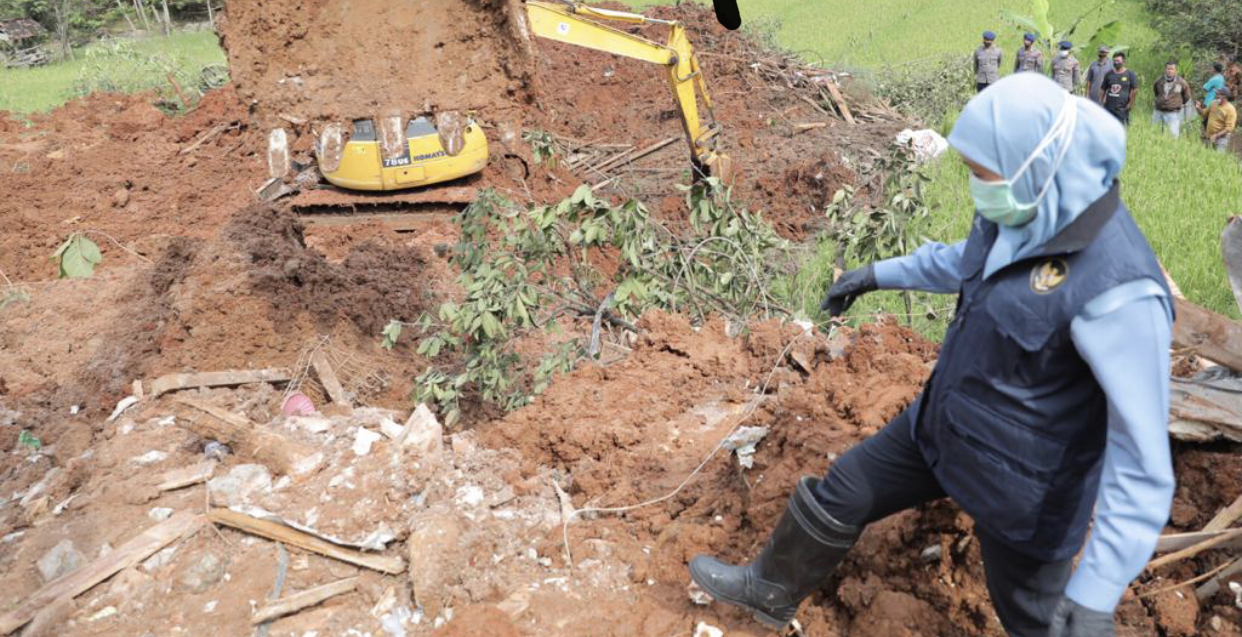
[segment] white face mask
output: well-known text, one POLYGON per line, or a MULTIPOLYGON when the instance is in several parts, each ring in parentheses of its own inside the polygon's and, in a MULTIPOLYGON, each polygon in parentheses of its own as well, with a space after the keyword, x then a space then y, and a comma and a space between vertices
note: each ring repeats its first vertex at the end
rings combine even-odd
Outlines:
POLYGON ((1063 57, 1068 57, 1070 53, 1071 52, 1067 50, 1064 50, 1060 51, 1060 56, 1063 57))
POLYGON ((1067 95, 1063 107, 1046 135, 1010 179, 994 182, 984 182, 971 174, 971 191, 978 213, 985 218, 998 224, 1011 227, 1024 225, 1034 218, 1039 204, 1055 181, 1056 173, 1068 152, 1075 131, 1078 111, 1075 97, 1067 95), (1060 145, 1050 167, 1048 177, 1034 200, 1028 203, 1018 202, 1013 191, 1013 185, 1047 149, 1059 141, 1060 145))

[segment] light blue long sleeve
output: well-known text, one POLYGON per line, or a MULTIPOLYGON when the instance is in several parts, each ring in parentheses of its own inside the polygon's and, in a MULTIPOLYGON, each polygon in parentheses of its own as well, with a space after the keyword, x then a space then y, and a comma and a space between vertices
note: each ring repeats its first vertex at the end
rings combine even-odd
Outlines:
POLYGON ((1078 567, 1065 592, 1075 602, 1100 612, 1112 612, 1127 588, 1148 562, 1168 517, 1174 492, 1174 479, 1168 435, 1170 356, 1172 321, 1168 297, 1154 281, 1144 279, 1113 288, 1088 304, 1071 325, 1071 334, 1077 350, 1090 367, 1108 398, 1108 435, 1093 528, 1078 567))
MULTIPOLYGON (((1065 593, 1084 607, 1111 613, 1133 579, 1142 571, 1166 522, 1175 488, 1168 437, 1169 386, 1172 315, 1164 290, 1153 280, 1143 279, 1115 287, 1088 303, 1071 324, 1071 336, 1079 353, 1088 364, 1108 399, 1107 445, 1102 469, 1093 529, 1080 562, 1065 593)), ((962 278, 959 269, 964 242, 951 245, 929 242, 910 255, 875 263, 876 282, 882 289, 914 289, 942 293, 958 292, 962 278)))
POLYGON ((921 246, 912 254, 880 261, 874 264, 874 272, 877 285, 882 289, 907 289, 946 294, 955 293, 961 288, 960 262, 967 242, 961 241, 950 245, 937 242, 928 242, 921 246))

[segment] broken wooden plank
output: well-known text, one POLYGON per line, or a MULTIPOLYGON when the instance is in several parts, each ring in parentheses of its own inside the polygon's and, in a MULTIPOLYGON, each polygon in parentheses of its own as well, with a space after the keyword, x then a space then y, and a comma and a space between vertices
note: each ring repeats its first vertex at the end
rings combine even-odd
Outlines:
POLYGON ((1242 380, 1226 378, 1207 380, 1193 380, 1172 378, 1170 384, 1170 433, 1175 439, 1193 442, 1208 442, 1220 439, 1242 442, 1242 380))
MULTIPOLYGON (((1159 537, 1155 551, 1156 555, 1180 550, 1207 540, 1221 536, 1227 531, 1195 531, 1180 533, 1166 534, 1159 537)), ((1242 547, 1242 537, 1234 542, 1227 544, 1225 548, 1242 547)))
POLYGON ((208 460, 189 466, 171 470, 164 473, 156 489, 161 492, 179 489, 206 481, 211 478, 217 463, 213 460, 208 460))
POLYGON ((845 120, 850 124, 855 124, 856 122, 844 98, 840 92, 835 81, 829 81, 824 84, 832 98, 841 112, 845 120))
POLYGON ((200 136, 195 142, 179 151, 179 155, 187 155, 226 130, 232 130, 238 127, 236 122, 229 123, 227 122, 218 124, 200 136))
POLYGON ((271 368, 273 369, 224 371, 210 372, 170 374, 156 379, 151 383, 150 394, 152 399, 168 392, 190 388, 232 386, 255 383, 273 383, 286 382, 292 379, 292 371, 286 368, 271 368))
POLYGON ((1242 529, 1235 529, 1228 531, 1222 532, 1215 536, 1158 558, 1150 561, 1147 566, 1147 570, 1155 570, 1163 566, 1192 557, 1204 551, 1219 547, 1227 542, 1237 540, 1242 537, 1242 529))
POLYGON ((177 403, 196 409, 212 417, 212 421, 195 420, 188 427, 202 437, 211 438, 231 446, 239 455, 249 455, 275 472, 285 474, 299 471, 301 462, 310 460, 315 454, 315 450, 304 444, 256 425, 243 416, 204 402, 183 396, 172 399, 177 403))
POLYGON ((675 136, 663 140, 641 149, 627 153, 593 167, 591 169, 595 171, 602 172, 620 167, 626 165, 653 153, 679 140, 680 136, 675 136))
POLYGON ((6 635, 16 630, 31 620, 46 606, 62 602, 63 598, 72 598, 85 592, 123 569, 136 565, 178 539, 189 536, 199 529, 205 520, 203 516, 189 511, 183 511, 155 525, 98 559, 45 585, 11 611, 0 616, 0 635, 6 635))
POLYGON ((1191 348, 1199 355, 1237 371, 1242 371, 1242 324, 1183 299, 1175 299, 1176 320, 1174 327, 1173 342, 1176 348, 1191 348))
POLYGON ((1242 558, 1238 558, 1231 562, 1218 573, 1213 576, 1195 590, 1196 596, 1200 603, 1204 602, 1215 595, 1221 589, 1221 582, 1242 573, 1242 558))
POLYGON ((795 130, 800 132, 810 130, 827 127, 829 124, 826 122, 810 122, 808 123, 799 123, 794 125, 795 130))
POLYGON ((1242 517, 1242 496, 1239 496, 1228 506, 1220 511, 1213 518, 1202 530, 1205 531, 1222 531, 1227 529, 1237 520, 1242 517))
POLYGON ((208 512, 207 516, 210 521, 275 541, 298 547, 327 557, 374 570, 391 574, 398 574, 403 572, 406 567, 401 557, 366 553, 342 547, 315 536, 269 520, 264 520, 229 509, 217 508, 208 512))
POLYGON ((311 363, 325 391, 333 402, 346 406, 351 405, 350 400, 323 350, 321 348, 315 350, 311 357, 311 363))
POLYGON ((359 577, 351 577, 317 587, 275 600, 260 608, 251 619, 251 624, 255 625, 294 613, 309 607, 314 606, 333 597, 350 592, 356 589, 359 577))

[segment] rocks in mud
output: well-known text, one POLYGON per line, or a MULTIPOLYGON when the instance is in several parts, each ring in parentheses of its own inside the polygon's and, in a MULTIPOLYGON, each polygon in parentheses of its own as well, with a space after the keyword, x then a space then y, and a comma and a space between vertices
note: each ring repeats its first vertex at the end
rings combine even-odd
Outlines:
POLYGON ((51 581, 67 574, 81 567, 86 563, 86 559, 74 546, 73 542, 66 539, 56 545, 37 561, 37 567, 45 582, 51 581))
POLYGON ((419 517, 412 526, 413 530, 408 537, 407 544, 409 548, 409 571, 414 597, 430 617, 438 616, 449 598, 447 586, 455 581, 459 570, 463 566, 461 553, 460 540, 465 528, 463 522, 452 514, 437 513, 419 517))
POLYGON ((254 464, 235 465, 226 475, 216 477, 208 481, 207 486, 212 501, 217 504, 228 506, 235 506, 246 504, 252 496, 270 490, 272 482, 271 475, 267 468, 262 465, 254 464))
POLYGON ((199 557, 196 561, 179 576, 178 582, 188 593, 197 594, 204 593, 222 579, 227 565, 224 559, 213 552, 208 552, 199 557))
POLYGON ((1157 595, 1154 600, 1154 614, 1157 625, 1163 629, 1163 634, 1169 637, 1189 637, 1197 634, 1196 628, 1199 614, 1199 606, 1196 598, 1192 592, 1176 589, 1157 595))

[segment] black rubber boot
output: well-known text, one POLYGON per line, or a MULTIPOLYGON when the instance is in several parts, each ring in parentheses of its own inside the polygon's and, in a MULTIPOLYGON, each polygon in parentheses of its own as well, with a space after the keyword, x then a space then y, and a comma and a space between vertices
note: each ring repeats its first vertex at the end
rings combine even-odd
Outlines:
POLYGON ((708 556, 696 556, 689 563, 691 579, 715 599, 742 607, 753 612, 758 621, 771 628, 783 628, 792 621, 801 602, 826 581, 839 565, 860 534, 860 528, 839 523, 817 503, 812 494, 818 479, 804 476, 791 498, 787 508, 760 555, 748 565, 733 566, 708 556))

